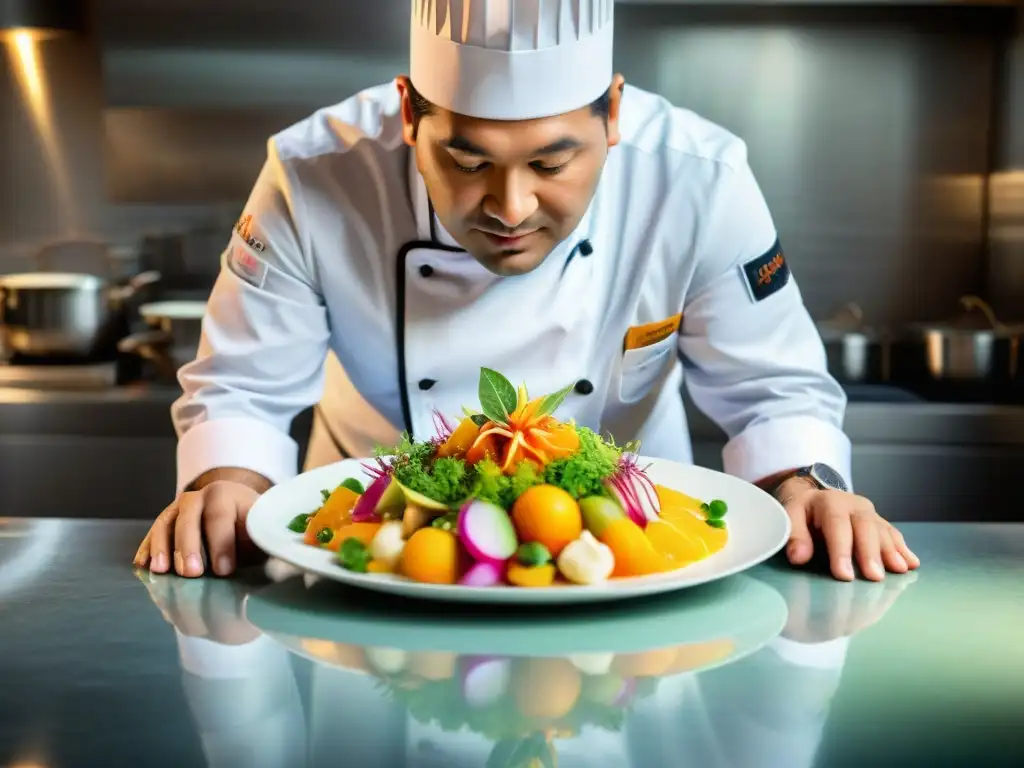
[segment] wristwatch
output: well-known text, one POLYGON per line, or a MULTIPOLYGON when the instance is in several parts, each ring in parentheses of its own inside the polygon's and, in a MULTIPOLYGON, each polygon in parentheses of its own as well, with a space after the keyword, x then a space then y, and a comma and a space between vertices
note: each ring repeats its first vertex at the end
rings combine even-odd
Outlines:
POLYGON ((817 463, 798 469, 777 480, 767 491, 778 500, 778 491, 785 482, 795 477, 803 477, 809 479, 819 490, 835 490, 847 492, 849 488, 841 474, 831 467, 823 463, 817 463))
POLYGON ((809 466, 798 469, 793 476, 798 477, 805 477, 809 479, 822 490, 835 490, 848 492, 849 488, 846 482, 840 473, 825 463, 815 463, 809 466))

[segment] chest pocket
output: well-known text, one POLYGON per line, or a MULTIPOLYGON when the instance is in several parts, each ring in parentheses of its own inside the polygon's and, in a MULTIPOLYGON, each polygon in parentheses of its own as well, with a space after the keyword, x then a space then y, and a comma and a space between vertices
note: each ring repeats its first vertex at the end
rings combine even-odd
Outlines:
POLYGON ((642 400, 656 383, 670 362, 676 349, 676 335, 672 334, 667 338, 650 345, 635 349, 627 349, 622 355, 619 382, 619 398, 621 402, 631 404, 642 400))

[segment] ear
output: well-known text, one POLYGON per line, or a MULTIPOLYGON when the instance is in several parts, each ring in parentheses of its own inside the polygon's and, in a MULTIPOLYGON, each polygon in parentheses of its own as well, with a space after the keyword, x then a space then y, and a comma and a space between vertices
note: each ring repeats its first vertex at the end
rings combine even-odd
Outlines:
POLYGON ((409 89, 410 81, 407 76, 401 75, 396 80, 396 86, 399 92, 401 101, 401 114, 403 125, 403 140, 409 147, 414 147, 416 143, 416 135, 414 117, 409 89))
POLYGON ((608 121, 608 146, 612 147, 619 143, 621 139, 621 134, 619 128, 619 120, 621 104, 624 89, 625 81, 624 77, 620 74, 616 74, 613 79, 610 92, 608 121))

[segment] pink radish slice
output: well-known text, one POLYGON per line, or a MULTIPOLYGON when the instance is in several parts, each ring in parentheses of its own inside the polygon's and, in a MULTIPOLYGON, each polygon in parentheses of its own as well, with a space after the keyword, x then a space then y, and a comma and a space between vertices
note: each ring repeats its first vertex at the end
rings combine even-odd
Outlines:
POLYGON ((379 517, 376 513, 376 508, 380 499, 390 484, 391 478, 390 474, 380 474, 366 489, 357 501, 352 510, 352 522, 374 522, 379 521, 379 517))
POLYGON ((504 509, 492 503, 480 500, 471 500, 463 506, 459 513, 457 529, 458 535, 467 551, 475 560, 485 562, 505 562, 515 554, 518 543, 513 523, 504 509))
POLYGON ((460 585, 472 587, 494 587, 503 583, 505 570, 504 565, 496 562, 488 561, 481 561, 470 567, 459 582, 460 585))
POLYGON ((464 669, 462 676, 462 687, 463 697, 469 705, 475 708, 484 707, 498 700, 506 693, 511 675, 511 665, 508 659, 498 658, 483 658, 470 661, 464 669))

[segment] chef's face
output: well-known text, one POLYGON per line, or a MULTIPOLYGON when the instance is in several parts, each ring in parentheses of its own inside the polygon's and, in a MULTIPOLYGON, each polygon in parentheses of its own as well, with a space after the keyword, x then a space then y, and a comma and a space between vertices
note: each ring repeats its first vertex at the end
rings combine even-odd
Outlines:
POLYGON ((414 148, 418 167, 439 220, 456 241, 489 270, 500 275, 522 274, 534 270, 561 241, 568 237, 582 219, 594 194, 609 148, 619 142, 618 120, 623 78, 617 75, 611 86, 608 116, 587 107, 565 114, 540 119, 505 121, 472 118, 435 107, 417 116, 407 78, 399 78, 406 143, 414 148))

